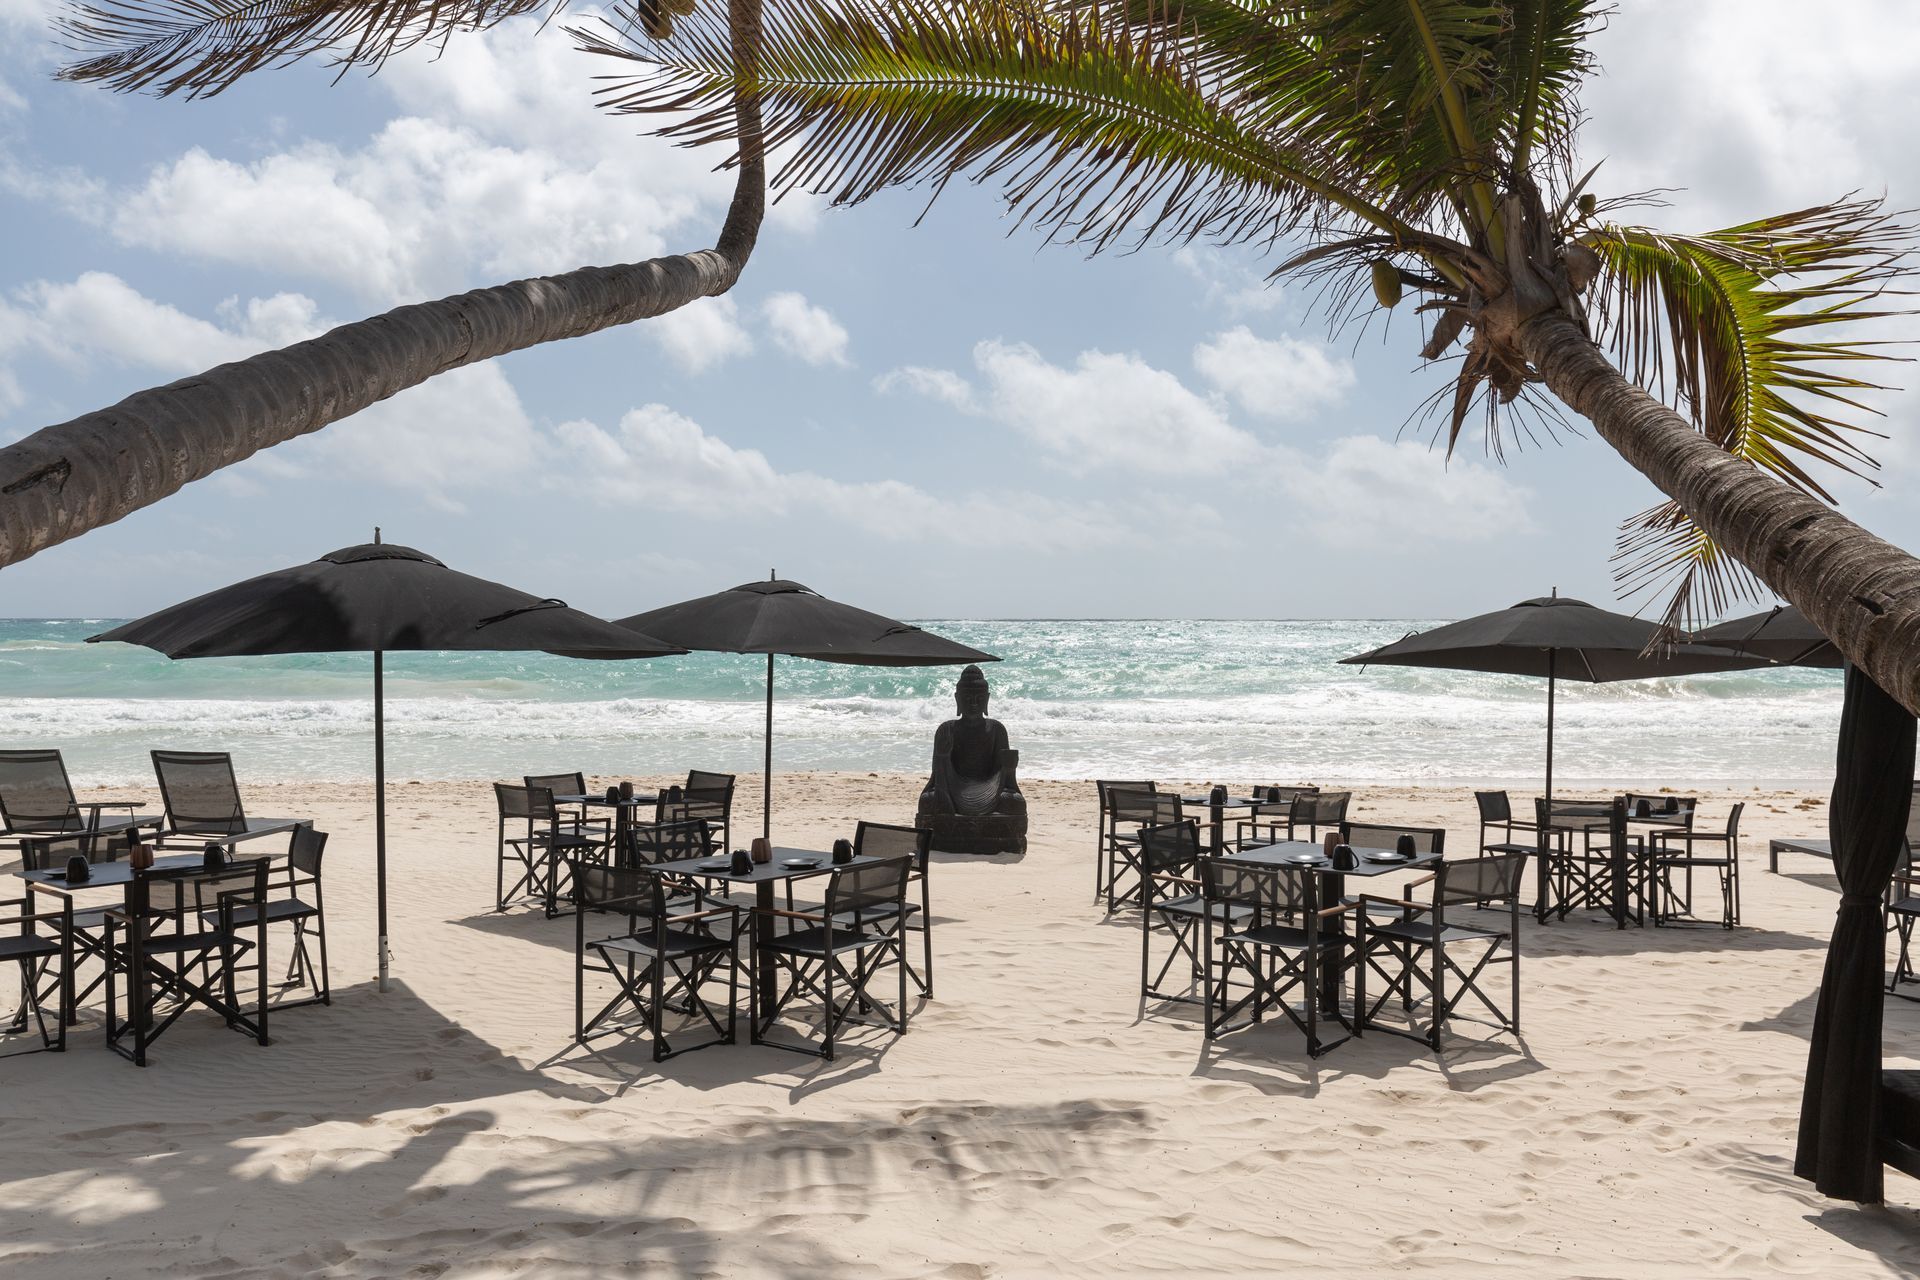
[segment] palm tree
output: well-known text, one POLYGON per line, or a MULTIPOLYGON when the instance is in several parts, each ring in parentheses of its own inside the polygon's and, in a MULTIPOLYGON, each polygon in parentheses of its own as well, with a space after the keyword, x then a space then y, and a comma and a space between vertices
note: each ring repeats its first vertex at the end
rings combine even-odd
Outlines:
MULTIPOLYGON (((1867 368, 1892 356, 1858 332, 1889 314, 1879 303, 1906 268, 1914 234, 1876 200, 1851 198, 1695 235, 1671 235, 1618 220, 1635 197, 1598 198, 1576 156, 1580 85, 1596 68, 1587 46, 1605 11, 1590 0, 769 0, 758 76, 767 145, 784 153, 772 187, 807 189, 851 205, 893 187, 996 181, 1018 218, 1092 251, 1200 239, 1298 247, 1274 272, 1311 281, 1336 321, 1418 296, 1426 360, 1454 363, 1452 380, 1435 398, 1449 450, 1477 415, 1496 453, 1510 432, 1570 408, 1669 498, 1623 526, 1617 576, 1628 590, 1671 585, 1666 621, 1683 626, 1762 583, 1799 607, 1887 692, 1920 712, 1920 562, 1838 514, 1817 470, 1870 471, 1867 368)), ((697 9, 664 41, 625 21, 575 31, 586 47, 640 68, 605 95, 614 110, 674 115, 658 132, 689 146, 734 143, 727 103, 745 82, 731 60, 724 24, 697 9)))
MULTIPOLYGON (((610 267, 589 267, 397 308, 310 339, 135 394, 114 405, 41 430, 0 450, 0 567, 122 518, 262 449, 308 434, 443 372, 524 348, 654 317, 732 288, 753 251, 764 212, 766 191, 756 100, 743 91, 730 106, 738 147, 736 188, 713 248, 610 267)), ((349 64, 376 66, 397 51, 543 7, 547 0, 461 5, 392 3, 280 6, 218 0, 108 2, 80 8, 65 24, 71 41, 104 51, 63 71, 66 78, 192 96, 213 95, 249 71, 325 51, 349 64)), ((723 20, 738 65, 750 71, 759 36, 760 0, 729 0, 723 20)), ((670 30, 672 11, 641 0, 651 30, 670 30)))

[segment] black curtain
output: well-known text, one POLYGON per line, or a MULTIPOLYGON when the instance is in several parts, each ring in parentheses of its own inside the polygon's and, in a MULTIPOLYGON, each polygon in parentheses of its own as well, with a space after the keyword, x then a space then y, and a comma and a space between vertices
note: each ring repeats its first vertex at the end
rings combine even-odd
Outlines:
POLYGON ((1883 990, 1886 974, 1882 897, 1904 853, 1903 841, 1914 775, 1916 718, 1857 668, 1848 667, 1829 822, 1834 864, 1842 893, 1815 1013, 1794 1170, 1828 1196, 1874 1204, 1883 1198, 1883 1171, 1876 1144, 1880 1107, 1883 990))

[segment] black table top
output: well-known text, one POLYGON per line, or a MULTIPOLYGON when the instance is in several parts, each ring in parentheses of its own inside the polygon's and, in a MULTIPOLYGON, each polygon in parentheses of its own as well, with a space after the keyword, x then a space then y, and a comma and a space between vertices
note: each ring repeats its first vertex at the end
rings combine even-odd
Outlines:
MULTIPOLYGON (((831 861, 831 852, 783 847, 774 847, 770 863, 755 863, 748 875, 735 875, 727 868, 731 858, 674 864, 674 869, 738 885, 756 885, 822 874, 838 869, 831 861), (781 863, 795 859, 817 859, 817 865, 809 867, 786 867, 781 863), (720 864, 709 869, 709 862, 720 864)), ((846 867, 869 865, 882 860, 864 854, 841 866, 846 867)))
POLYGON ((1406 860, 1368 861, 1368 855, 1392 854, 1392 850, 1357 847, 1353 850, 1358 856, 1357 866, 1338 870, 1324 859, 1322 845, 1301 841, 1285 841, 1267 845, 1249 847, 1234 853, 1223 855, 1225 859, 1331 875, 1371 877, 1392 872, 1429 866, 1442 860, 1438 854, 1417 854, 1406 860), (1292 858, 1305 852, 1321 856, 1321 860, 1313 863, 1293 862, 1292 858))
MULTIPOLYGON (((76 891, 102 887, 125 886, 131 883, 133 875, 131 864, 124 861, 92 863, 90 878, 83 882, 68 884, 64 866, 45 870, 24 870, 14 873, 20 878, 32 883, 41 883, 76 891)), ((201 853, 156 856, 154 863, 156 869, 166 870, 200 865, 204 859, 201 853)))
POLYGON ((557 793, 552 796, 553 803, 563 805, 595 805, 605 807, 639 807, 656 805, 660 798, 657 794, 636 792, 632 797, 609 802, 604 793, 588 795, 564 794, 557 793))
MULTIPOLYGON (((1269 802, 1255 798, 1228 796, 1222 803, 1222 808, 1252 807, 1269 802)), ((1201 794, 1197 795, 1181 795, 1180 799, 1183 805, 1204 806, 1211 806, 1213 802, 1209 795, 1201 794)))

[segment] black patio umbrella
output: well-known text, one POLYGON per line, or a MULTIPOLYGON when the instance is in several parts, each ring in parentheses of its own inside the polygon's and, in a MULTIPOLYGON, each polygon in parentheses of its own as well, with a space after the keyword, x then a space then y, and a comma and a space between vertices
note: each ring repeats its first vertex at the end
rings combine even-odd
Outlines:
POLYGON ((408 547, 381 543, 377 529, 374 543, 340 549, 316 560, 224 587, 89 638, 89 642, 118 641, 150 647, 173 659, 305 653, 372 652, 375 719, 376 847, 380 989, 386 990, 389 966, 386 877, 383 654, 388 651, 484 650, 501 651, 561 650, 599 658, 656 657, 685 651, 568 607, 560 600, 539 597, 450 569, 434 557, 408 547))
POLYGON ((767 655, 766 718, 763 778, 763 835, 770 837, 774 664, 776 654, 860 666, 938 666, 998 661, 996 657, 910 625, 826 598, 797 582, 770 577, 769 581, 745 583, 728 590, 620 619, 619 624, 689 650, 767 655))
POLYGON ((1765 660, 1699 644, 1674 645, 1648 652, 1658 633, 1656 624, 1555 595, 1520 602, 1513 607, 1418 632, 1364 654, 1342 659, 1342 664, 1385 664, 1532 676, 1548 680, 1545 796, 1552 799, 1555 693, 1559 678, 1598 683, 1749 669, 1772 665, 1765 660))
POLYGON ((1723 622, 1690 634, 1689 641, 1719 646, 1787 666, 1840 669, 1845 666, 1845 659, 1827 636, 1811 623, 1800 610, 1790 605, 1781 605, 1765 612, 1723 622))

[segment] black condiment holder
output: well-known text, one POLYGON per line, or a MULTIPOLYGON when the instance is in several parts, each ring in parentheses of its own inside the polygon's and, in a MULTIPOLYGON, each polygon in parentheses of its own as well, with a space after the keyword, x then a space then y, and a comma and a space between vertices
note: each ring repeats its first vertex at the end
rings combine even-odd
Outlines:
POLYGON ((855 856, 853 847, 851 842, 844 838, 838 838, 832 844, 832 862, 837 865, 843 865, 851 862, 855 856))
POLYGON ((743 876, 752 874, 753 865, 749 851, 743 848, 737 848, 731 853, 730 873, 737 876, 743 876))
POLYGON ((1403 833, 1398 836, 1395 847, 1398 854, 1404 857, 1412 857, 1417 853, 1416 844, 1412 835, 1408 833, 1403 833))
POLYGON ((218 871, 224 868, 228 861, 226 851, 218 842, 209 842, 203 848, 203 870, 211 872, 218 871))
POLYGON ((1331 865, 1334 870, 1353 870, 1359 865, 1355 852, 1350 845, 1342 843, 1334 849, 1331 861, 1331 865))
POLYGON ((66 871, 64 879, 70 884, 87 882, 91 876, 91 865, 85 856, 76 854, 68 858, 66 871))

